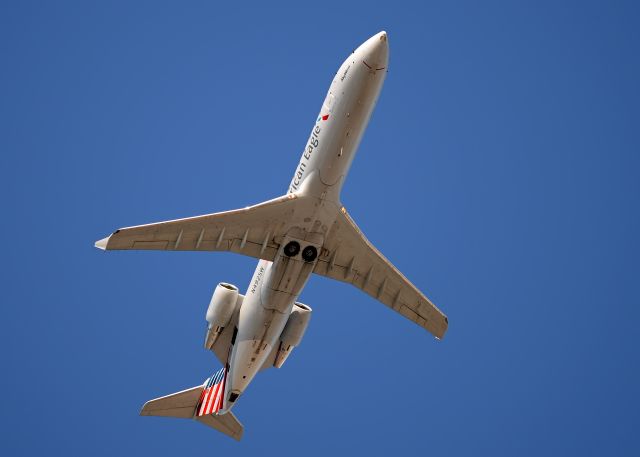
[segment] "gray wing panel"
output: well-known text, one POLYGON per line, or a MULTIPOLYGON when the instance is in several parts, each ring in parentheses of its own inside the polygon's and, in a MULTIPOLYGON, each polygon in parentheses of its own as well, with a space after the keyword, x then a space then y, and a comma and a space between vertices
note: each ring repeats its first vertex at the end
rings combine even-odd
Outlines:
POLYGON ((328 235, 323 251, 313 272, 327 277, 352 284, 410 320, 424 328, 438 338, 442 338, 448 327, 448 320, 446 316, 390 262, 370 243, 343 207, 328 235))
POLYGON ((295 213, 297 200, 293 193, 259 204, 241 209, 187 218, 123 228, 116 231, 110 236, 95 243, 96 247, 105 250, 226 251, 230 251, 257 258, 273 260, 278 249, 277 238, 282 236, 286 226, 292 220, 295 213))
POLYGON ((143 407, 140 413, 143 416, 159 416, 168 417, 189 418, 193 417, 195 408, 199 399, 204 386, 196 386, 196 387, 155 399, 148 401, 143 407))

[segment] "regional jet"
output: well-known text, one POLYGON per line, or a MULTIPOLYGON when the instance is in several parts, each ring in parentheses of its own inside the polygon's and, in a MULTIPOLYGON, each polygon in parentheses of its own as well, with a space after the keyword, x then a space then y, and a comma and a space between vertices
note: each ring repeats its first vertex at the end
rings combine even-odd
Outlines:
POLYGON ((247 208, 119 229, 94 244, 101 250, 229 251, 260 259, 244 296, 235 285, 222 282, 217 285, 206 313, 207 326, 204 347, 214 353, 223 367, 201 385, 147 402, 141 410, 141 415, 192 418, 239 440, 245 430, 231 410, 258 372, 269 367, 280 368, 301 341, 309 322, 312 310, 297 299, 312 273, 351 284, 423 328, 440 340, 448 328, 448 318, 368 241, 340 202, 341 189, 385 80, 388 64, 388 36, 383 30, 367 40, 345 60, 335 75, 312 129, 286 194, 282 196, 247 208))

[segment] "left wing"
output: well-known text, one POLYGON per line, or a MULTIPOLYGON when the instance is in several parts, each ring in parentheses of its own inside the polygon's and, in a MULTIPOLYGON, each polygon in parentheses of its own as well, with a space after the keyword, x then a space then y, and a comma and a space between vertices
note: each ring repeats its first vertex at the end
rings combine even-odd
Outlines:
POLYGON ((448 327, 448 318, 390 262, 369 242, 343 207, 339 212, 325 242, 323 253, 318 260, 314 273, 352 284, 425 329, 439 339, 443 337, 448 327))
POLYGON ((110 236, 96 242, 95 246, 104 250, 161 250, 230 251, 265 260, 273 260, 279 247, 274 239, 283 234, 284 225, 293 218, 296 208, 296 197, 293 193, 242 209, 124 228, 117 230, 110 236))

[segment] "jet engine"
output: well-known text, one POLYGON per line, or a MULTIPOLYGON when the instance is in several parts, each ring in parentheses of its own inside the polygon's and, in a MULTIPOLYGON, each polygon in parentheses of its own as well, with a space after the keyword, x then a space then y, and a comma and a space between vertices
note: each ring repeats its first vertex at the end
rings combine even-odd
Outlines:
POLYGON ((309 322, 311 315, 312 309, 308 306, 297 301, 294 305, 280 338, 280 344, 274 362, 275 368, 280 368, 284 363, 294 348, 299 345, 303 337, 309 322))
POLYGON ((205 349, 211 349, 217 339, 231 319, 235 310, 239 294, 237 287, 231 284, 221 282, 216 286, 206 313, 206 319, 208 326, 205 342, 205 349))

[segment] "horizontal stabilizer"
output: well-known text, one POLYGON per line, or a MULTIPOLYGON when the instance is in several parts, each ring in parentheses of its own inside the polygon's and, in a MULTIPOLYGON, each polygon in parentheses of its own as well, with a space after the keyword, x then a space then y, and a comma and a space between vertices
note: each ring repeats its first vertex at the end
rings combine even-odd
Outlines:
POLYGON ((242 437, 244 429, 242 425, 231 411, 221 415, 210 415, 197 417, 196 420, 201 423, 217 430, 239 441, 242 437))
POLYGON ((143 407, 140 413, 143 416, 155 416, 185 418, 194 418, 195 408, 199 401, 203 390, 203 385, 148 401, 143 407))

